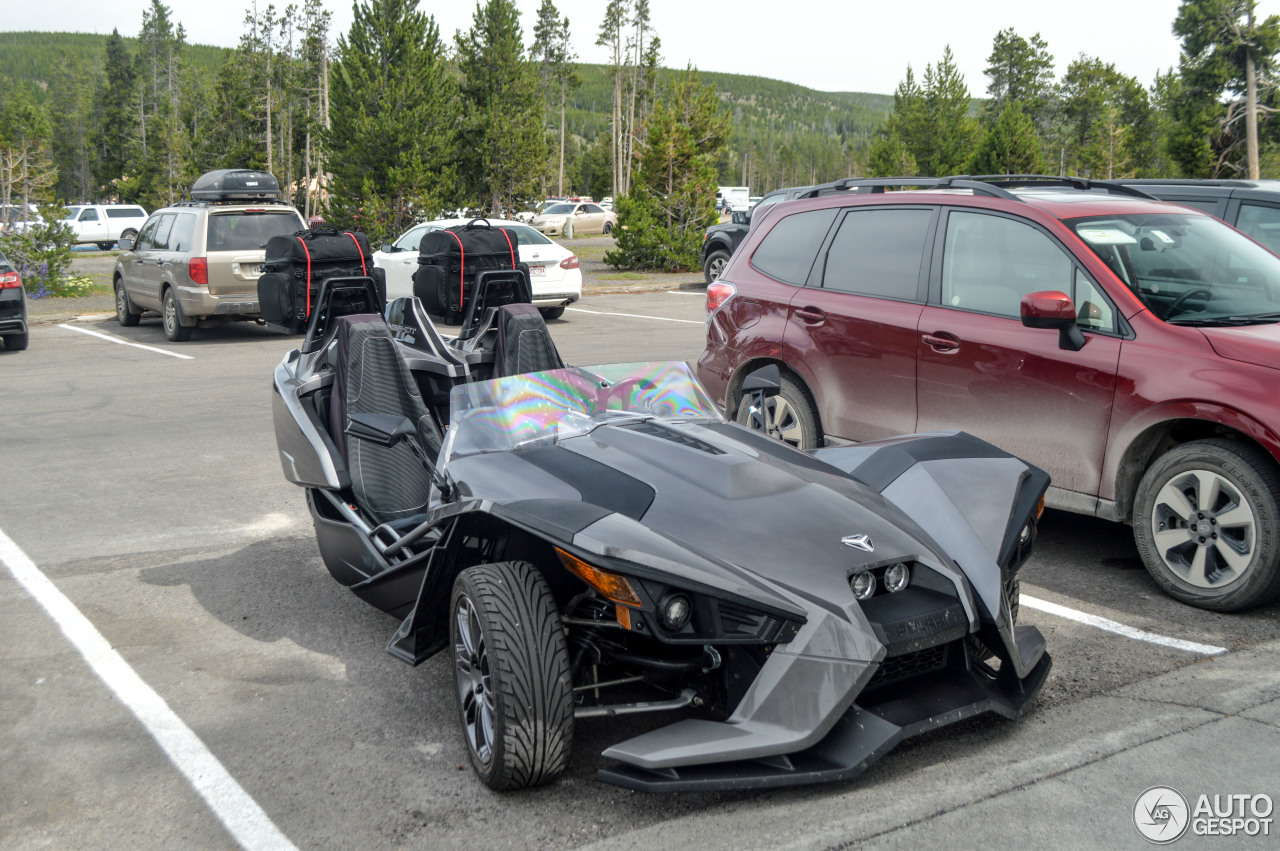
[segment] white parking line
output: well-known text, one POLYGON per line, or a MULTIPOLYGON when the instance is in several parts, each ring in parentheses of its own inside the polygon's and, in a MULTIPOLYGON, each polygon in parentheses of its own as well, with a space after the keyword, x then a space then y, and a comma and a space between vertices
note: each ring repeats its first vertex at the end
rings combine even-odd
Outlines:
POLYGON ((7 535, 0 531, 0 561, 47 613, 96 674, 149 732, 174 765, 186 778, 239 845, 246 849, 297 849, 194 733, 140 677, 94 626, 7 535))
POLYGON ((1218 655, 1228 652, 1227 648, 1218 646, 1202 644, 1160 635, 1033 597, 1024 594, 1019 598, 1022 606, 1081 623, 1130 638, 1184 651, 1206 655, 1218 655))
POLYGON ((702 325, 706 323, 700 320, 690 320, 625 313, 589 310, 581 308, 571 308, 565 308, 570 311, 601 315, 606 315, 674 322, 681 323, 702 325))
POLYGON ((691 296, 706 299, 706 294, 702 292, 696 292, 677 290, 667 290, 668 294, 683 296, 691 296))
POLYGON ((68 324, 59 324, 58 327, 97 337, 115 343, 133 347, 181 359, 194 359, 193 356, 177 353, 159 348, 131 342, 92 330, 68 324))

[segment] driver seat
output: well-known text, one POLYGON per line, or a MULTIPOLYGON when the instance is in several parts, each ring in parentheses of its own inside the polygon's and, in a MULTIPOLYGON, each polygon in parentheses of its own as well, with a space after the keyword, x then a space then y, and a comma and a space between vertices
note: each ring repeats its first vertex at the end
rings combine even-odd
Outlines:
POLYGON ((351 413, 402 414, 415 424, 419 444, 433 464, 441 448, 441 435, 383 317, 377 314, 356 314, 341 317, 337 323, 335 377, 330 409, 330 434, 347 464, 357 505, 378 524, 390 524, 397 528, 427 511, 432 485, 430 477, 406 442, 388 447, 350 437, 346 432, 351 413))
POLYGON ((564 368, 564 363, 559 354, 538 308, 529 303, 503 304, 497 308, 494 320, 497 332, 494 354, 493 378, 564 368))

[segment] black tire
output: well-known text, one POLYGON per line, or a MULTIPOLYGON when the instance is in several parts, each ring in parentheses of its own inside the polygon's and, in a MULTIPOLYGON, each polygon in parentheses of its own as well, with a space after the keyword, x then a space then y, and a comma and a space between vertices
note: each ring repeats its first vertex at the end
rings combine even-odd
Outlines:
POLYGON ((613 229, 613 225, 609 222, 605 222, 603 228, 603 235, 610 235, 613 229))
POLYGON ((1148 572, 1168 594, 1191 605, 1220 612, 1234 612, 1264 604, 1280 596, 1280 509, 1277 505, 1280 481, 1274 461, 1263 452, 1239 441, 1216 439, 1191 442, 1178 446, 1156 459, 1144 474, 1135 499, 1132 519, 1137 546, 1148 572))
POLYGON ((132 305, 122 280, 117 277, 114 283, 116 314, 118 322, 121 326, 128 327, 138 326, 140 320, 141 312, 132 305))
POLYGON ((558 319, 563 316, 566 307, 562 305, 562 306, 550 308, 538 308, 544 320, 549 321, 558 319))
POLYGON ((722 249, 718 249, 708 254, 704 261, 703 267, 705 280, 707 284, 714 283, 719 277, 730 258, 729 252, 722 249))
POLYGON ((737 422, 770 435, 801 450, 811 450, 822 446, 822 434, 820 429, 816 406, 807 388, 789 375, 783 374, 780 381, 781 389, 779 394, 766 398, 763 418, 751 415, 751 400, 747 395, 742 398, 736 416, 737 422))
POLYGON ((477 777, 494 790, 512 790, 548 783, 564 772, 572 746, 574 719, 570 665, 565 638, 552 594, 544 578, 527 562, 517 561, 475 566, 464 571, 455 582, 450 610, 459 711, 468 752, 477 777))
POLYGON ((24 331, 20 333, 7 334, 3 338, 4 345, 6 350, 15 352, 27 350, 29 343, 29 332, 24 331))
POLYGON ((165 291, 163 299, 162 321, 166 338, 172 342, 181 342, 189 340, 193 329, 182 324, 183 318, 181 306, 177 300, 172 287, 165 291))
POLYGON ((96 245, 101 251, 109 251, 116 244, 113 242, 97 242, 96 245))

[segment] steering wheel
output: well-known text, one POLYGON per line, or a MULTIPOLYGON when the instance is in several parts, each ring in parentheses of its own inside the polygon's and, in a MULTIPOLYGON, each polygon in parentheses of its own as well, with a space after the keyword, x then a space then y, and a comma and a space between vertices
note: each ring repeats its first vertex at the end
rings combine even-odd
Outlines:
POLYGON ((1213 299, 1214 295, 1212 291, 1203 287, 1197 287, 1186 291, 1175 298, 1167 310, 1164 318, 1167 320, 1185 311, 1181 309, 1184 303, 1193 298, 1200 297, 1206 302, 1213 299))

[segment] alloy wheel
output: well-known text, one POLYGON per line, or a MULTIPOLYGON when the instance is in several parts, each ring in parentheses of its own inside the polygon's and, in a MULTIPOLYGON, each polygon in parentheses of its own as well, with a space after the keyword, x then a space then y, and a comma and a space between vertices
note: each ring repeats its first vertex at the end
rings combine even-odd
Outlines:
POLYGON ((488 763, 492 757, 494 737, 494 707, 487 649, 476 609, 469 598, 464 595, 458 599, 455 612, 456 625, 455 658, 457 684, 467 740, 469 745, 481 762, 488 763))
POLYGON ((1256 546, 1258 521, 1253 508, 1237 487, 1227 478, 1210 470, 1192 469, 1181 473, 1170 479, 1157 493, 1151 513, 1151 529, 1156 551, 1169 569, 1186 582, 1199 588, 1214 589, 1236 581, 1248 570, 1256 546))

